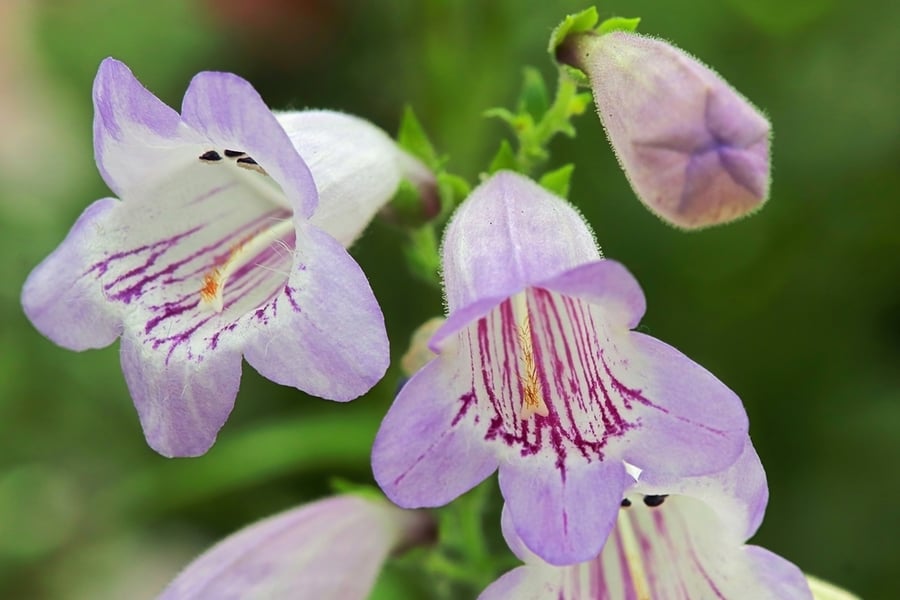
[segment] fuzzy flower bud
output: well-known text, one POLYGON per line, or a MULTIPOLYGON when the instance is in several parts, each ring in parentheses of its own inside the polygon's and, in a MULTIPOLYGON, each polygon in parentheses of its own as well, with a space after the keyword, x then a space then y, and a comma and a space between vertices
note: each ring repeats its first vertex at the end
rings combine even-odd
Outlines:
POLYGON ((758 209, 768 197, 770 178, 770 147, 771 127, 764 115, 713 71, 688 54, 664 41, 624 31, 616 31, 608 34, 583 33, 569 36, 557 49, 557 59, 585 72, 589 78, 600 118, 620 162, 636 194, 650 210, 668 222, 680 228, 697 229, 735 220, 758 209))

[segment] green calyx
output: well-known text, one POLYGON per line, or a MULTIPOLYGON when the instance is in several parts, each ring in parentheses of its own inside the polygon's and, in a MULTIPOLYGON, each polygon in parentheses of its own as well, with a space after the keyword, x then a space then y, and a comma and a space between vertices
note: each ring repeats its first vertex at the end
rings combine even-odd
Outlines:
POLYGON ((573 40, 578 36, 601 36, 615 31, 636 32, 641 18, 612 17, 600 22, 596 8, 592 7, 581 12, 566 17, 552 32, 549 44, 548 51, 557 63, 564 74, 580 85, 588 85, 588 79, 581 69, 577 51, 573 47, 573 40))

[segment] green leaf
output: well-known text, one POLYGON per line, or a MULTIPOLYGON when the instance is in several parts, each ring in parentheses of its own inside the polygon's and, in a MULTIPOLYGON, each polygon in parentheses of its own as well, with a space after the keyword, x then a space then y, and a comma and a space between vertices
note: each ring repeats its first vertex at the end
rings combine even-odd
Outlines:
POLYGON ((506 169, 513 170, 517 170, 518 165, 516 156, 510 144, 507 140, 502 140, 497 152, 491 162, 488 170, 488 174, 492 174, 498 171, 506 169))
POLYGON ((518 118, 516 114, 505 108, 499 107, 488 109, 482 113, 485 118, 496 118, 508 124, 515 129, 515 123, 518 118))
POLYGON ((547 111, 550 105, 549 97, 545 81, 543 77, 538 70, 532 67, 526 67, 523 71, 523 87, 520 99, 520 111, 529 114, 535 122, 539 122, 547 111))
POLYGON ((599 20, 599 16, 595 7, 591 7, 578 13, 567 16, 552 32, 548 49, 551 56, 555 58, 557 47, 562 44, 569 35, 592 31, 599 20))
POLYGON ((535 127, 535 121, 531 114, 525 112, 513 113, 507 109, 498 107, 484 111, 483 116, 490 118, 497 118, 508 124, 515 135, 520 137, 529 134, 527 133, 535 127))
POLYGON ((422 578, 421 569, 401 568, 388 562, 381 570, 373 588, 368 596, 368 600, 422 600, 426 598, 435 598, 436 582, 432 580, 427 583, 419 580, 422 578))
POLYGON ((597 34, 601 35, 615 31, 635 32, 637 29, 641 19, 639 17, 635 18, 613 17, 603 21, 596 30, 597 34))
POLYGON ((549 191, 563 198, 568 198, 571 178, 574 170, 574 164, 567 164, 559 168, 545 173, 539 180, 540 185, 549 191))
POLYGON ((433 146, 411 107, 407 106, 404 111, 397 138, 398 144, 404 149, 421 160, 429 167, 435 171, 439 168, 441 162, 433 146))
POLYGON ((159 515, 220 496, 289 474, 301 473, 307 470, 362 464, 368 459, 378 422, 378 416, 373 413, 343 411, 339 414, 305 415, 301 418, 274 422, 230 434, 218 442, 207 454, 200 458, 158 463, 125 479, 95 499, 95 505, 105 514, 124 516, 134 521, 151 519, 159 515))

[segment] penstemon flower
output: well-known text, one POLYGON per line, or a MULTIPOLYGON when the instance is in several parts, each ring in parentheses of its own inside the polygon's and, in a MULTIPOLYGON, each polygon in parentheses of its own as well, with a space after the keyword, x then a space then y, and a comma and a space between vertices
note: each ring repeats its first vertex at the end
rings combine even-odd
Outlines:
POLYGON ((583 33, 569 36, 556 51, 559 59, 585 72, 590 81, 598 112, 613 148, 637 196, 651 211, 672 224, 689 230, 732 221, 757 209, 767 200, 770 178, 770 148, 771 126, 765 117, 716 73, 686 53, 664 41, 624 31, 615 31, 607 34, 583 33))
POLYGON ((404 385, 384 420, 375 441, 372 460, 375 477, 390 499, 406 508, 443 505, 479 483, 499 467, 499 483, 513 526, 528 548, 552 564, 570 564, 596 557, 613 525, 628 481, 626 462, 653 477, 698 476, 722 470, 738 459, 746 436, 748 420, 738 397, 707 371, 671 347, 646 335, 630 331, 644 314, 645 301, 638 283, 620 263, 602 259, 588 225, 568 204, 522 176, 502 171, 478 187, 458 210, 446 232, 443 244, 443 276, 449 315, 430 343, 438 355, 404 385))
POLYGON ((525 600, 581 600, 591 598, 618 600, 650 598, 672 600, 750 598, 757 600, 812 600, 813 596, 802 572, 788 561, 760 547, 743 545, 760 526, 768 496, 764 471, 748 439, 741 457, 730 468, 716 475, 683 479, 669 483, 638 481, 624 497, 615 526, 600 554, 592 560, 569 566, 553 566, 542 561, 521 544, 505 509, 502 521, 504 535, 512 550, 526 564, 502 576, 481 594, 480 600, 499 600, 509 598, 525 600))
POLYGON ((367 598, 383 564, 390 554, 414 544, 427 542, 434 525, 426 513, 400 510, 385 501, 344 494, 301 506, 251 525, 221 541, 192 562, 159 596, 159 600, 314 598, 331 598, 349 600, 367 598))
POLYGON ((121 365, 149 444, 165 456, 194 456, 206 452, 230 413, 239 386, 242 356, 264 377, 331 400, 348 401, 364 393, 382 377, 388 363, 388 345, 381 312, 362 271, 345 250, 407 174, 419 184, 430 176, 423 166, 399 150, 383 132, 358 118, 327 112, 273 114, 248 82, 230 73, 198 73, 186 91, 181 116, 145 89, 122 63, 108 58, 101 65, 94 84, 94 141, 97 164, 107 184, 120 197, 100 199, 85 210, 60 246, 31 273, 21 294, 25 313, 39 330, 57 344, 75 350, 104 347, 121 336, 121 365))

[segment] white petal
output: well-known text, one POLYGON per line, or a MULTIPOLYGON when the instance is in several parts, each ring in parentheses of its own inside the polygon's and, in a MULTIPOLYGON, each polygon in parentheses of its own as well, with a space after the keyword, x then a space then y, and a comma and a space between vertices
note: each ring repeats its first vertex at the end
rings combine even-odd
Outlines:
POLYGON ((406 177, 416 181, 433 177, 421 163, 400 149, 386 133, 371 123, 354 116, 332 111, 317 110, 279 113, 276 117, 312 173, 319 195, 319 206, 310 221, 348 247, 356 240, 377 212, 392 198, 401 180, 406 177))

